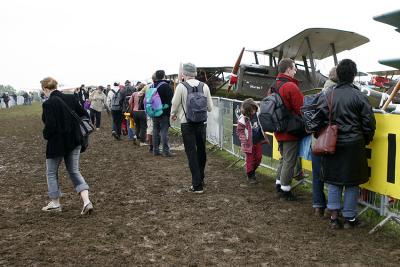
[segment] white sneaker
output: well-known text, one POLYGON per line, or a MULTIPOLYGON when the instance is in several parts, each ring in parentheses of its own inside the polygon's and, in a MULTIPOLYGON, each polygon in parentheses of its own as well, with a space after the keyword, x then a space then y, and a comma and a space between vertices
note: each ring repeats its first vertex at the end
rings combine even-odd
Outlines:
POLYGON ((86 215, 86 214, 90 215, 93 211, 93 205, 90 201, 88 204, 84 205, 82 211, 81 210, 81 215, 86 215))
POLYGON ((53 201, 52 201, 48 203, 48 205, 42 208, 42 211, 54 211, 61 212, 62 210, 61 205, 55 205, 53 201))

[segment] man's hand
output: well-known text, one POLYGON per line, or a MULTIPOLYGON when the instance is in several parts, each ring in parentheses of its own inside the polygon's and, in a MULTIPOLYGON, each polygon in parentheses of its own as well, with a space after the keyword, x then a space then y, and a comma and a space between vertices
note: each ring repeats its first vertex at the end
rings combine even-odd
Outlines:
POLYGON ((171 120, 175 121, 177 118, 177 116, 175 115, 171 115, 170 119, 171 117, 171 120))

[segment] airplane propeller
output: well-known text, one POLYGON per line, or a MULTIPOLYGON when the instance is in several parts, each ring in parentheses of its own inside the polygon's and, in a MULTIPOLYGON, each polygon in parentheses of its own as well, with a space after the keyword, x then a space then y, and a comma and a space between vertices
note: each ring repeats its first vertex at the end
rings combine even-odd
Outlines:
POLYGON ((231 75, 230 74, 229 85, 227 91, 230 92, 232 86, 236 84, 237 82, 237 75, 241 61, 245 48, 243 47, 240 53, 238 58, 237 59, 233 69, 231 75))

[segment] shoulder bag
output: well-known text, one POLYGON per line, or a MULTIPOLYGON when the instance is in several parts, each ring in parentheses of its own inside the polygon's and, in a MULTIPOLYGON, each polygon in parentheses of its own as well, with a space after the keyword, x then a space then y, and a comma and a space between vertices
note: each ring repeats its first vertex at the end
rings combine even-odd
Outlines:
POLYGON ((334 93, 333 89, 329 99, 327 98, 329 113, 329 123, 326 127, 321 130, 316 141, 315 142, 312 147, 312 151, 314 155, 323 155, 334 154, 336 150, 337 134, 338 130, 338 126, 332 124, 332 113, 334 93))
POLYGON ((89 142, 89 136, 95 129, 89 118, 85 116, 79 117, 74 110, 71 109, 61 98, 57 96, 57 97, 64 106, 76 120, 79 123, 81 136, 82 136, 81 153, 85 151, 87 149, 89 142))

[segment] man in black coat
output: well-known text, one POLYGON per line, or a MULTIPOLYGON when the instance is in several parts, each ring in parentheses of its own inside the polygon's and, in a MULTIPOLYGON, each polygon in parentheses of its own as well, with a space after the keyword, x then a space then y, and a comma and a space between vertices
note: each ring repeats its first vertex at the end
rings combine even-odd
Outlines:
POLYGON ((172 103, 173 91, 168 81, 164 79, 165 77, 165 70, 158 70, 155 74, 156 80, 154 84, 160 97, 163 107, 163 113, 158 117, 153 117, 153 152, 155 156, 160 155, 159 144, 160 146, 160 140, 163 146, 162 148, 163 156, 170 157, 172 156, 169 145, 168 136, 168 130, 170 126, 170 121, 169 121, 172 103))

